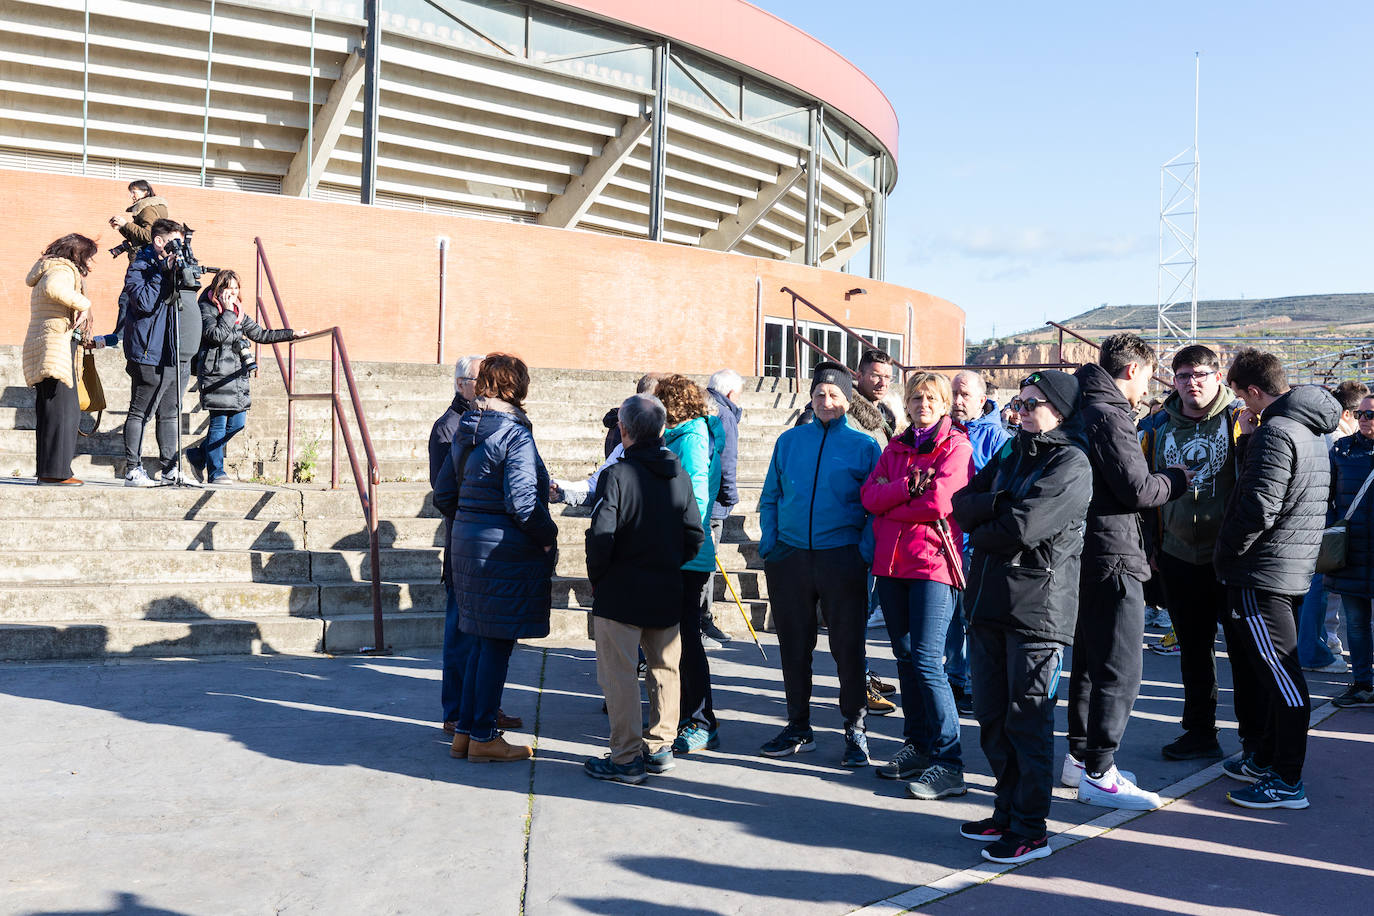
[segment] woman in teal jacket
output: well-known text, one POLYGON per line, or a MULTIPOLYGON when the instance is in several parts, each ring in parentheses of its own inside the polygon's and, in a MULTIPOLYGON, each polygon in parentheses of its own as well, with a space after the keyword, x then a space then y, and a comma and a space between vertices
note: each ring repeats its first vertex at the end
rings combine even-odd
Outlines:
MULTIPOLYGON (((683 596, 680 618, 681 655, 680 670, 680 714, 679 734, 673 745, 674 754, 683 755, 703 748, 714 749, 719 745, 718 723, 713 711, 708 660, 701 640, 700 623, 703 611, 711 597, 708 593, 711 572, 716 566, 715 546, 708 536, 697 555, 682 566, 683 596)), ((705 392, 690 379, 681 375, 670 375, 659 381, 654 393, 664 404, 667 415, 665 446, 676 454, 690 478, 704 530, 709 530, 710 506, 719 487, 724 436, 719 417, 707 414, 705 392)))

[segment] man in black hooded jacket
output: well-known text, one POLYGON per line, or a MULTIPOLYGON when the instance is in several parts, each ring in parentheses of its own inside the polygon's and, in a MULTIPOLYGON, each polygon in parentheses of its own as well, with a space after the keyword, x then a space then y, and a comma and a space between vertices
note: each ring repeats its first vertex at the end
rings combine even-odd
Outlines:
POLYGON ((1135 334, 1118 334, 1103 339, 1098 363, 1085 365, 1075 374, 1080 386, 1079 411, 1093 473, 1093 491, 1087 518, 1069 696, 1069 753, 1065 759, 1060 781, 1078 787, 1078 800, 1107 807, 1149 810, 1162 804, 1156 794, 1142 790, 1116 769, 1114 758, 1138 693, 1142 672, 1141 641, 1144 625, 1143 583, 1151 576, 1145 552, 1140 510, 1160 506, 1184 493, 1191 474, 1180 466, 1151 474, 1140 446, 1132 412, 1146 393, 1157 360, 1153 349, 1135 334))
POLYGON ((1310 698, 1297 654, 1296 612, 1310 586, 1325 526, 1331 470, 1323 436, 1337 429, 1342 407, 1328 391, 1312 385, 1289 389, 1280 361, 1274 355, 1247 348, 1238 353, 1228 371, 1227 382, 1260 424, 1240 439, 1241 468, 1235 491, 1225 510, 1213 560, 1217 576, 1226 585, 1229 616, 1238 638, 1230 648, 1236 706, 1243 734, 1259 735, 1258 745, 1243 758, 1222 764, 1227 776, 1252 784, 1228 793, 1230 801, 1246 808, 1308 808, 1302 776, 1310 714, 1310 698))

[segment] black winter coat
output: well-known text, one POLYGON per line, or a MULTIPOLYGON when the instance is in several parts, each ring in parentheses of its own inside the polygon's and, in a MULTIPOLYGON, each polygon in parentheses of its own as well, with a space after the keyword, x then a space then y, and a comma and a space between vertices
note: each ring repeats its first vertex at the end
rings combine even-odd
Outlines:
POLYGON ((1011 630, 1034 639, 1071 644, 1078 614, 1080 564, 1093 472, 1077 429, 1062 427, 1047 433, 1031 434, 1023 431, 1001 448, 967 486, 953 496, 953 518, 968 537, 973 550, 965 607, 970 625, 985 625, 1011 630))
POLYGON ((593 615, 638 627, 663 629, 680 623, 682 592, 682 565, 696 556, 706 538, 690 477, 674 453, 657 442, 630 447, 621 459, 600 473, 591 523, 586 534, 586 558, 588 574, 594 589, 593 615))
POLYGON ((240 351, 244 339, 264 344, 289 341, 295 334, 290 329, 268 330, 261 327, 245 312, 235 323, 233 313, 220 311, 206 295, 200 301, 202 348, 195 360, 201 408, 209 410, 235 413, 248 410, 251 405, 249 371, 245 367, 240 351))
POLYGON ((556 544, 557 530, 547 507, 550 478, 538 453, 527 416, 517 408, 496 399, 477 398, 472 409, 463 415, 434 491, 434 503, 441 513, 453 516, 449 543, 452 579, 463 632, 487 638, 507 640, 548 636, 549 632, 552 574, 557 562, 556 544))
POLYGON ((1324 436, 1337 428, 1341 414, 1340 404, 1327 390, 1314 385, 1302 385, 1279 397, 1264 410, 1258 430, 1240 439, 1241 469, 1237 485, 1224 515, 1213 561, 1218 578, 1228 586, 1249 587, 1291 596, 1308 593, 1327 515, 1331 468, 1324 436))
POLYGON ((1116 386, 1110 374, 1097 364, 1086 364, 1075 373, 1080 386, 1078 406, 1072 421, 1081 426, 1092 468, 1092 498, 1089 505, 1083 555, 1083 574, 1097 580, 1123 575, 1147 582, 1151 575, 1145 552, 1140 510, 1157 507, 1183 494, 1186 488, 1187 476, 1180 468, 1151 473, 1143 453, 1128 401, 1116 386))
MULTIPOLYGON (((1370 486, 1348 522, 1347 562, 1344 568, 1325 577, 1327 591, 1374 600, 1374 485, 1370 486)), ((1357 433, 1338 440, 1330 451, 1331 473, 1331 498, 1336 520, 1340 520, 1350 508, 1362 485, 1374 469, 1374 440, 1357 433)))

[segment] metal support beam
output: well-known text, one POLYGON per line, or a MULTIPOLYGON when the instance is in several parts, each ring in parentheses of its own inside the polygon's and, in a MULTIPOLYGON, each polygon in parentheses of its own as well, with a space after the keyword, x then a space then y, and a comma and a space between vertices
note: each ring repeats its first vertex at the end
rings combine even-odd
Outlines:
POLYGON ((883 280, 885 272, 886 195, 886 155, 879 155, 874 169, 876 182, 871 205, 870 226, 869 277, 876 280, 883 280))
MULTIPOLYGON (((819 255, 816 261, 812 265, 818 264, 822 259, 829 260, 833 258, 824 258, 825 253, 843 239, 846 233, 869 214, 869 208, 861 206, 847 211, 840 219, 828 225, 820 235, 817 244, 819 255)), ((798 259, 795 251, 788 260, 794 262, 798 259)))
POLYGON ((838 269, 847 263, 864 245, 869 243, 869 236, 861 235, 836 248, 832 256, 822 259, 821 265, 824 266, 833 262, 838 269))
MULTIPOLYGON (((818 224, 820 194, 820 176, 819 171, 821 166, 820 145, 823 141, 822 121, 823 109, 818 106, 811 109, 809 121, 809 144, 807 166, 805 241, 802 251, 804 263, 809 266, 815 266, 819 253, 817 246, 818 224)), ((795 260, 795 255, 788 260, 795 260)))
POLYGON ((761 188, 755 198, 742 206, 734 216, 724 218, 716 228, 707 232, 699 239, 699 247, 710 250, 731 251, 738 244, 796 183, 805 173, 805 169, 799 165, 781 171, 775 181, 761 188))
POLYGON ((547 208, 538 218, 538 224, 572 229, 582 218, 598 196, 650 129, 653 123, 646 115, 627 119, 618 135, 604 144, 599 155, 589 159, 580 176, 570 181, 562 194, 552 199, 547 208))
POLYGON ((360 181, 360 199, 363 204, 375 204, 378 143, 381 21, 381 0, 365 0, 366 32, 364 51, 365 66, 362 159, 360 181))
POLYGON ((314 190, 364 85, 364 56, 355 51, 343 63, 339 77, 333 84, 324 103, 313 122, 306 141, 294 156, 282 183, 282 194, 289 196, 304 196, 314 190), (314 149, 308 147, 312 142, 314 149))
POLYGON ((670 64, 669 43, 665 41, 654 48, 653 76, 654 92, 651 120, 650 179, 650 206, 648 236, 651 241, 662 241, 664 220, 664 192, 666 165, 666 118, 668 71, 670 64))

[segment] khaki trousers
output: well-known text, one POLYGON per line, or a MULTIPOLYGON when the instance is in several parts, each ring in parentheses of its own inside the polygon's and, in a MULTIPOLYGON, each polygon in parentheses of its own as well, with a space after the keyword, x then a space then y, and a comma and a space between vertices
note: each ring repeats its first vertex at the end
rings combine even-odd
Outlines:
POLYGON ((670 746, 675 737, 679 710, 679 665, 681 646, 678 625, 660 629, 636 627, 598 616, 594 622, 598 677, 606 702, 609 719, 611 761, 623 765, 639 758, 646 744, 650 753, 657 753, 670 746), (650 710, 648 729, 642 725, 637 669, 639 648, 644 650, 647 665, 646 684, 650 710))

